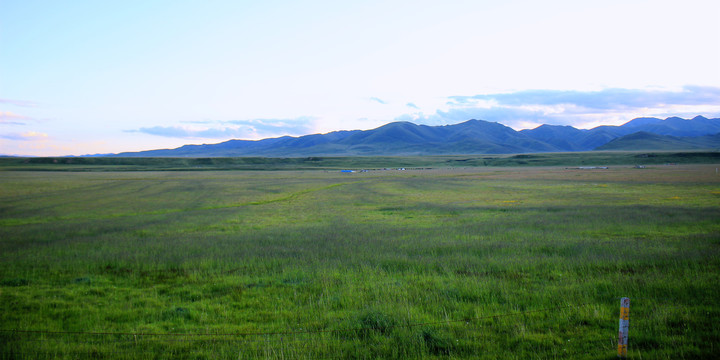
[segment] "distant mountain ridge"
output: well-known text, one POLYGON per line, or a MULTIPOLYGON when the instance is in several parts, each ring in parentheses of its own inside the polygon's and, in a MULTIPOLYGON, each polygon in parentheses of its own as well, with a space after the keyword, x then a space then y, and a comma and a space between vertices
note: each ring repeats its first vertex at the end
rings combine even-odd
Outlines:
POLYGON ((499 123, 473 119, 458 124, 438 126, 419 125, 408 122, 393 122, 371 130, 336 131, 325 134, 315 134, 296 137, 287 136, 257 140, 231 140, 216 144, 186 145, 178 148, 119 153, 111 156, 134 157, 226 157, 247 156, 280 157, 330 156, 427 155, 476 154, 499 154, 588 151, 595 150, 632 150, 655 146, 652 150, 716 148, 720 145, 720 120, 697 116, 689 120, 673 117, 664 120, 656 118, 637 118, 619 126, 600 126, 588 130, 575 128, 571 126, 543 125, 536 128, 518 131, 499 123))
POLYGON ((613 140, 602 146, 595 149, 598 150, 655 150, 659 149, 664 150, 694 150, 714 148, 716 149, 720 148, 720 134, 710 135, 695 137, 678 137, 667 135, 660 135, 642 131, 624 136, 613 140))

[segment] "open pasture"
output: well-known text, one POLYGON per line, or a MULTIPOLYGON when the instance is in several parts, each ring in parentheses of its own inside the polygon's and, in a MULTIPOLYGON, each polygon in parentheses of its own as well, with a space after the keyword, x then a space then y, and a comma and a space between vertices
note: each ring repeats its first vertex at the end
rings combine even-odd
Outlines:
POLYGON ((266 358, 275 359, 362 358, 615 359, 620 296, 631 297, 629 358, 658 359, 708 358, 720 354, 720 177, 714 164, 669 166, 655 165, 640 170, 624 165, 604 170, 583 170, 560 167, 476 168, 341 173, 337 171, 104 171, 100 172, 2 171, 0 177, 0 355, 2 359, 164 359, 266 358))

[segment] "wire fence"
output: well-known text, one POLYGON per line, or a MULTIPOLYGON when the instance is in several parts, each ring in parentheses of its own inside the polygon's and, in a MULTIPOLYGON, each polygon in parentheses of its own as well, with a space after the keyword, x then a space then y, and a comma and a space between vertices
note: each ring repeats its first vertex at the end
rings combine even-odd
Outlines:
MULTIPOLYGON (((604 301, 560 305, 535 309, 515 310, 499 313, 454 319, 419 322, 396 322, 388 324, 364 326, 344 326, 340 323, 327 325, 323 328, 296 330, 217 332, 152 332, 74 331, 31 329, 0 329, 0 359, 83 358, 207 358, 332 358, 340 343, 346 343, 344 349, 371 345, 375 335, 401 331, 414 336, 430 336, 430 343, 421 341, 409 345, 424 347, 433 346, 433 329, 466 342, 490 343, 497 340, 498 333, 508 333, 527 326, 535 336, 544 331, 536 324, 558 326, 546 332, 560 329, 569 335, 561 339, 556 335, 545 338, 546 345, 539 345, 548 357, 562 358, 585 357, 588 348, 612 358, 617 351, 617 315, 620 298, 611 298, 604 301), (577 310, 585 307, 596 313, 601 310, 605 318, 610 305, 617 308, 606 322, 588 324, 582 316, 592 317, 591 312, 577 310)), ((688 325, 681 323, 683 319, 698 319, 705 315, 704 308, 717 306, 713 301, 698 301, 693 308, 668 298, 632 298, 635 305, 631 311, 630 344, 628 350, 629 357, 641 358, 643 353, 667 347, 681 347, 691 349, 688 358, 713 352, 720 327, 711 319, 694 323, 698 329, 688 329, 688 325), (671 313, 678 322, 678 329, 668 329, 652 322, 650 314, 663 312, 671 313), (698 338, 697 334, 711 335, 698 338)), ((511 334, 519 343, 524 339, 519 334, 511 334)), ((453 344, 449 344, 447 354, 454 353, 453 344)))
MULTIPOLYGON (((507 312, 463 318, 423 322, 385 324, 378 326, 341 327, 337 328, 273 331, 212 333, 190 332, 185 333, 88 331, 64 331, 33 329, 0 329, 0 339, 4 345, 0 355, 1 359, 32 358, 121 358, 120 354, 129 358, 134 354, 156 354, 174 346, 177 353, 170 352, 166 357, 178 357, 195 352, 227 356, 244 353, 251 358, 292 358, 291 352, 332 346, 325 344, 334 340, 347 341, 353 346, 363 346, 373 339, 366 334, 385 333, 400 329, 422 328, 426 337, 427 329, 440 328, 448 331, 449 325, 453 325, 457 334, 459 324, 476 341, 492 341, 502 327, 524 326, 533 321, 528 315, 555 312, 554 322, 563 322, 562 311, 594 306, 607 305, 593 302, 507 312), (505 318, 517 318, 522 320, 499 323, 485 321, 505 318)), ((590 347, 610 356, 614 355, 617 345, 617 320, 608 318, 608 325, 603 327, 604 336, 577 337, 569 338, 560 343, 556 340, 550 344, 557 348, 552 357, 571 357, 580 355, 590 347)), ((631 328, 629 355, 659 347, 660 342, 646 340, 655 336, 659 337, 664 334, 650 334, 651 327, 643 323, 640 316, 637 321, 630 321, 636 326, 631 328), (634 345, 633 336, 644 340, 634 345)), ((643 307, 639 314, 683 307, 683 312, 693 311, 681 305, 673 304, 672 299, 645 299, 654 303, 654 307, 643 307)), ((566 321, 563 327, 571 332, 585 328, 582 323, 573 325, 566 321)), ((687 339, 681 334, 677 334, 668 341, 673 344, 681 342, 687 346, 687 339)), ((317 355, 329 355, 331 348, 320 352, 308 351, 317 355)), ((708 345, 690 341, 691 345, 704 346, 708 345)))

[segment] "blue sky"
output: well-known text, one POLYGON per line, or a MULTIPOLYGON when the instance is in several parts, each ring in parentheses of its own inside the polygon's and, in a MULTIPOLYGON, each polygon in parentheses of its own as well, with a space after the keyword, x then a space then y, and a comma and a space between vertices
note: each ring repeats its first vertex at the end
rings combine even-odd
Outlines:
POLYGON ((3 0, 0 4, 0 154, 33 155, 73 155, 171 148, 191 143, 215 143, 234 138, 251 139, 355 129, 370 129, 398 119, 432 125, 456 123, 473 118, 499 122, 517 129, 532 128, 543 123, 589 128, 602 124, 621 124, 639 116, 720 117, 720 3, 716 1, 612 1, 389 1, 149 1, 57 1, 3 0))

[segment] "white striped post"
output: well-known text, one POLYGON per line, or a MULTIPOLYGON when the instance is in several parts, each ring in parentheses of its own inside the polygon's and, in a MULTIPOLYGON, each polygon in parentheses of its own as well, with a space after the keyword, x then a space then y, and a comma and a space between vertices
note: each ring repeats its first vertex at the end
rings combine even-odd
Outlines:
POLYGON ((628 337, 629 319, 629 311, 630 299, 624 296, 621 300, 621 304, 619 322, 618 347, 618 358, 626 358, 627 356, 628 337))

